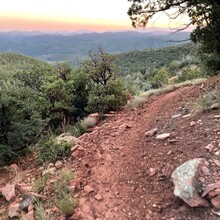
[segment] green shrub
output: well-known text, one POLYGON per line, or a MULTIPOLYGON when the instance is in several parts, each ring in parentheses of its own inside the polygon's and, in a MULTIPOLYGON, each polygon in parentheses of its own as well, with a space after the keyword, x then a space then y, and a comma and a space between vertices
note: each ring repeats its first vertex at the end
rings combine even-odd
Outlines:
POLYGON ((62 141, 61 143, 57 143, 56 139, 53 137, 51 137, 51 138, 42 144, 38 151, 38 158, 39 162, 43 163, 46 162, 54 162, 70 155, 71 151, 72 144, 66 143, 68 142, 62 141))
POLYGON ((202 74, 202 72, 197 68, 194 69, 190 68, 185 68, 185 70, 184 68, 182 72, 178 77, 177 82, 183 82, 189 80, 200 78, 202 78, 204 74, 202 74))
POLYGON ((218 91, 214 91, 212 92, 208 92, 199 99, 196 105, 196 110, 199 111, 205 111, 210 109, 212 105, 216 103, 217 104, 218 102, 218 106, 216 108, 220 109, 220 92, 218 91))
POLYGON ((165 68, 161 68, 153 78, 152 83, 153 88, 156 88, 163 87, 168 84, 169 80, 169 76, 167 70, 165 68))
POLYGON ((108 83, 108 84, 104 86, 100 85, 94 85, 91 90, 89 95, 88 102, 87 111, 92 112, 107 113, 106 112, 118 110, 125 105, 126 105, 128 98, 128 93, 121 82, 122 81, 117 80, 113 80, 108 83))

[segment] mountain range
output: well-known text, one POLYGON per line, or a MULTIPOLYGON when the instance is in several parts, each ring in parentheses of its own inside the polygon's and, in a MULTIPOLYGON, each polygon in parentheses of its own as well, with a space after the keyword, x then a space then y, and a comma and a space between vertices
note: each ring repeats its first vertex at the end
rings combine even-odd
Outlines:
POLYGON ((35 57, 50 62, 54 62, 67 61, 73 64, 77 64, 88 54, 88 50, 92 49, 95 50, 99 47, 103 47, 108 52, 116 54, 123 52, 138 50, 142 50, 148 48, 158 48, 175 45, 179 44, 189 39, 190 32, 185 32, 171 33, 162 31, 148 32, 126 31, 128 32, 112 32, 98 33, 94 32, 90 33, 83 33, 85 30, 81 33, 55 33, 33 32, 0 32, 0 52, 12 52, 35 57))

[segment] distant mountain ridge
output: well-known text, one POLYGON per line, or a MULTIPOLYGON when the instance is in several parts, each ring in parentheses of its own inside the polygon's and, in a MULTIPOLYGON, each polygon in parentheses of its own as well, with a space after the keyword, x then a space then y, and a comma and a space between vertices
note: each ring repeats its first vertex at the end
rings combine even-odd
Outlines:
POLYGON ((66 61, 76 64, 79 60, 84 58, 88 54, 88 50, 92 49, 96 49, 101 46, 108 52, 117 54, 118 53, 137 50, 141 50, 147 48, 158 48, 180 44, 178 41, 189 39, 190 32, 183 32, 172 34, 163 34, 161 35, 156 32, 143 33, 132 31, 127 31, 125 32, 113 32, 95 33, 97 32, 90 33, 70 34, 68 35, 59 33, 55 34, 49 34, 38 32, 0 32, 0 52, 12 52, 31 56, 42 59, 49 62, 66 61))

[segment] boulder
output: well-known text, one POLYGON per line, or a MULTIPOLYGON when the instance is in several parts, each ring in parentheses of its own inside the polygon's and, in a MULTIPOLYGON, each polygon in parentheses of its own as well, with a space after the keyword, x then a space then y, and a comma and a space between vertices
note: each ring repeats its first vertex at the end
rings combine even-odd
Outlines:
POLYGON ((204 198, 201 197, 200 194, 202 190, 202 185, 201 187, 198 181, 199 174, 201 173, 201 169, 205 163, 205 160, 201 158, 197 158, 192 160, 191 160, 184 163, 175 170, 172 175, 172 179, 175 187, 174 190, 174 194, 185 202, 192 207, 208 207, 209 205, 208 201, 204 198))

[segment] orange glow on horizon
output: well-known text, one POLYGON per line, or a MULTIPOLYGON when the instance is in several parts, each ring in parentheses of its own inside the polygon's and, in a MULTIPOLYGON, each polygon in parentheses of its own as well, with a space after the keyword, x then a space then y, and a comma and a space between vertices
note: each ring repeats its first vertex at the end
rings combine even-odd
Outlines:
POLYGON ((75 31, 79 30, 84 29, 92 31, 98 31, 98 32, 114 30, 131 30, 133 29, 131 25, 118 21, 120 22, 113 22, 102 20, 93 20, 89 22, 86 22, 86 20, 75 19, 71 21, 67 20, 67 21, 63 20, 53 19, 46 19, 40 18, 42 19, 32 18, 20 18, 6 17, 0 16, 0 31, 55 31, 75 31))

